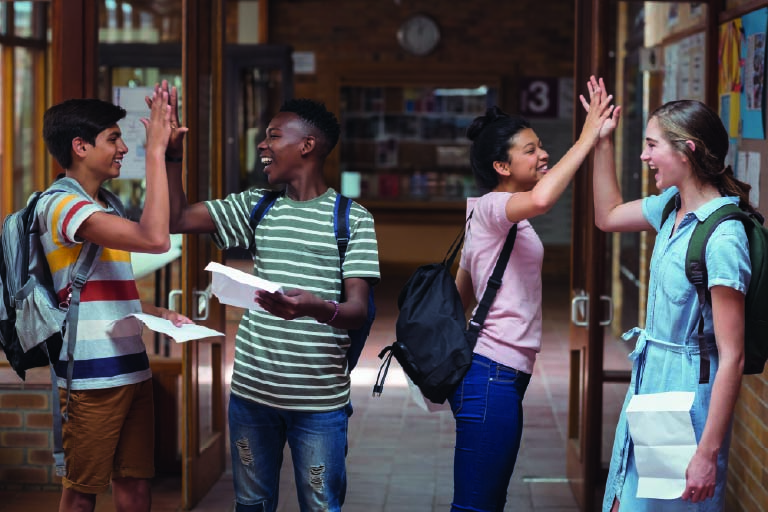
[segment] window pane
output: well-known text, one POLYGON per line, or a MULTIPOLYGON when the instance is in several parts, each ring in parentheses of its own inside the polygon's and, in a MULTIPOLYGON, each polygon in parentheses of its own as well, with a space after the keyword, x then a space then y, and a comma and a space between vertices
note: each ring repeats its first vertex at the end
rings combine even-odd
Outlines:
POLYGON ((15 60, 14 79, 15 94, 13 107, 14 115, 14 122, 13 145, 15 149, 13 159, 14 209, 18 209, 24 206, 28 197, 34 189, 34 177, 33 160, 34 156, 33 143, 34 131, 33 116, 34 109, 33 100, 33 53, 28 49, 17 47, 14 51, 15 60))
POLYGON ((17 1, 13 3, 14 13, 14 25, 15 27, 14 32, 16 36, 23 37, 32 37, 33 33, 32 28, 32 6, 33 2, 29 1, 17 1))
POLYGON ((181 42, 182 0, 168 0, 161 2, 131 1, 100 0, 99 21, 99 41, 105 43, 136 43, 181 42))
POLYGON ((7 4, 4 2, 0 2, 0 35, 5 35, 7 32, 6 26, 7 4))

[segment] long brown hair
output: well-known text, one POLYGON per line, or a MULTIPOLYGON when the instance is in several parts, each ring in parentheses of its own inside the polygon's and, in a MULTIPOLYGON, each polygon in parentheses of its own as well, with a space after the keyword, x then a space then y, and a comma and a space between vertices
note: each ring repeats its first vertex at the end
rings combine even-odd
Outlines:
POLYGON ((728 134, 719 116, 705 104, 694 100, 679 100, 666 103, 654 111, 649 119, 655 118, 664 133, 664 137, 681 153, 685 155, 691 164, 694 173, 699 182, 714 185, 722 196, 738 196, 742 208, 754 213, 755 209, 749 202, 749 194, 751 186, 737 179, 730 165, 725 166, 725 160, 729 147, 729 139, 728 134), (693 151, 685 141, 692 141, 694 145, 693 151))

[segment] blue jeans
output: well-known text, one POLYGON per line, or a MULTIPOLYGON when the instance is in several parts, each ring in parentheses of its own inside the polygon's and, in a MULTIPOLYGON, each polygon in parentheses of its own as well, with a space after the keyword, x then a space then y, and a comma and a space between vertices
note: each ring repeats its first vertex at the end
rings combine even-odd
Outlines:
POLYGON ((503 512, 507 491, 519 450, 523 425, 522 401, 531 376, 474 353, 472 365, 463 380, 449 400, 456 423, 456 442, 454 458, 454 495, 451 511, 503 512))
POLYGON ((234 486, 237 512, 273 512, 277 509, 280 471, 283 459, 283 450, 287 440, 291 452, 300 511, 340 511, 345 498, 346 486, 345 456, 347 437, 348 416, 344 408, 329 412, 308 412, 284 410, 261 405, 230 394, 229 421, 234 486))

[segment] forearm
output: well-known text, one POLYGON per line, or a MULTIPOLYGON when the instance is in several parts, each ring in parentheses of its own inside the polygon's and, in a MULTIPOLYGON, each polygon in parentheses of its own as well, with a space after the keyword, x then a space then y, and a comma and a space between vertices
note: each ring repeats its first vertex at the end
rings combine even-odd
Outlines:
POLYGON ((184 232, 181 228, 181 223, 183 212, 187 205, 187 199, 183 187, 182 168, 182 163, 168 162, 168 167, 167 178, 169 198, 169 217, 170 233, 177 233, 184 232))
POLYGON ((539 214, 547 212, 557 202, 592 149, 593 143, 590 139, 582 137, 574 144, 554 167, 536 184, 531 192, 532 201, 542 210, 539 214))
POLYGON ((604 229, 610 212, 618 205, 622 203, 622 196, 615 170, 614 145, 611 138, 607 137, 599 141, 595 149, 595 155, 593 165, 593 186, 595 221, 598 228, 604 229))
POLYGON ((336 328, 347 329, 356 329, 362 326, 367 316, 367 304, 362 304, 356 301, 351 301, 335 304, 330 301, 324 301, 313 309, 311 316, 321 323, 324 323, 336 328))
POLYGON ((146 159, 146 182, 145 203, 139 222, 139 226, 142 234, 152 245, 170 247, 169 226, 168 183, 166 175, 164 148, 158 144, 158 147, 148 147, 146 159))
POLYGON ((736 402, 741 384, 743 364, 743 360, 736 358, 721 358, 712 388, 710 406, 705 426, 697 450, 707 457, 715 458, 719 452, 723 442, 732 422, 736 402))

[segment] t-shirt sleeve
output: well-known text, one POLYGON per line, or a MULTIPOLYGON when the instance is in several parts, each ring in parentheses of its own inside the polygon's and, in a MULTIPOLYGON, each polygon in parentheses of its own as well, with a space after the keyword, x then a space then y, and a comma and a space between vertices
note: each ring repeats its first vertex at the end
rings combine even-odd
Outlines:
POLYGON ((102 207, 85 197, 74 193, 61 192, 47 195, 41 198, 36 211, 40 222, 41 229, 50 230, 53 243, 60 247, 70 247, 85 241, 76 234, 84 221, 90 217, 93 213, 105 211, 102 207))
POLYGON ((705 257, 707 270, 708 288, 715 286, 724 286, 732 288, 746 294, 751 277, 751 266, 748 240, 742 223, 738 220, 728 220, 719 224, 712 234, 707 244, 705 257))
POLYGON ((355 214, 354 218, 350 217, 350 239, 343 265, 343 274, 345 278, 353 277, 366 279, 373 284, 379 283, 380 275, 378 249, 373 217, 368 211, 360 207, 352 210, 355 214))
POLYGON ((648 196, 643 199, 642 204, 643 215, 646 219, 657 232, 660 230, 663 211, 669 200, 676 195, 678 191, 676 187, 670 187, 664 190, 661 194, 648 196))
POLYGON ((204 202, 216 227, 216 231, 211 236, 218 249, 227 249, 237 247, 248 248, 254 238, 254 231, 250 225, 250 212, 263 194, 265 190, 249 190, 243 192, 231 194, 224 199, 207 201, 204 202))

